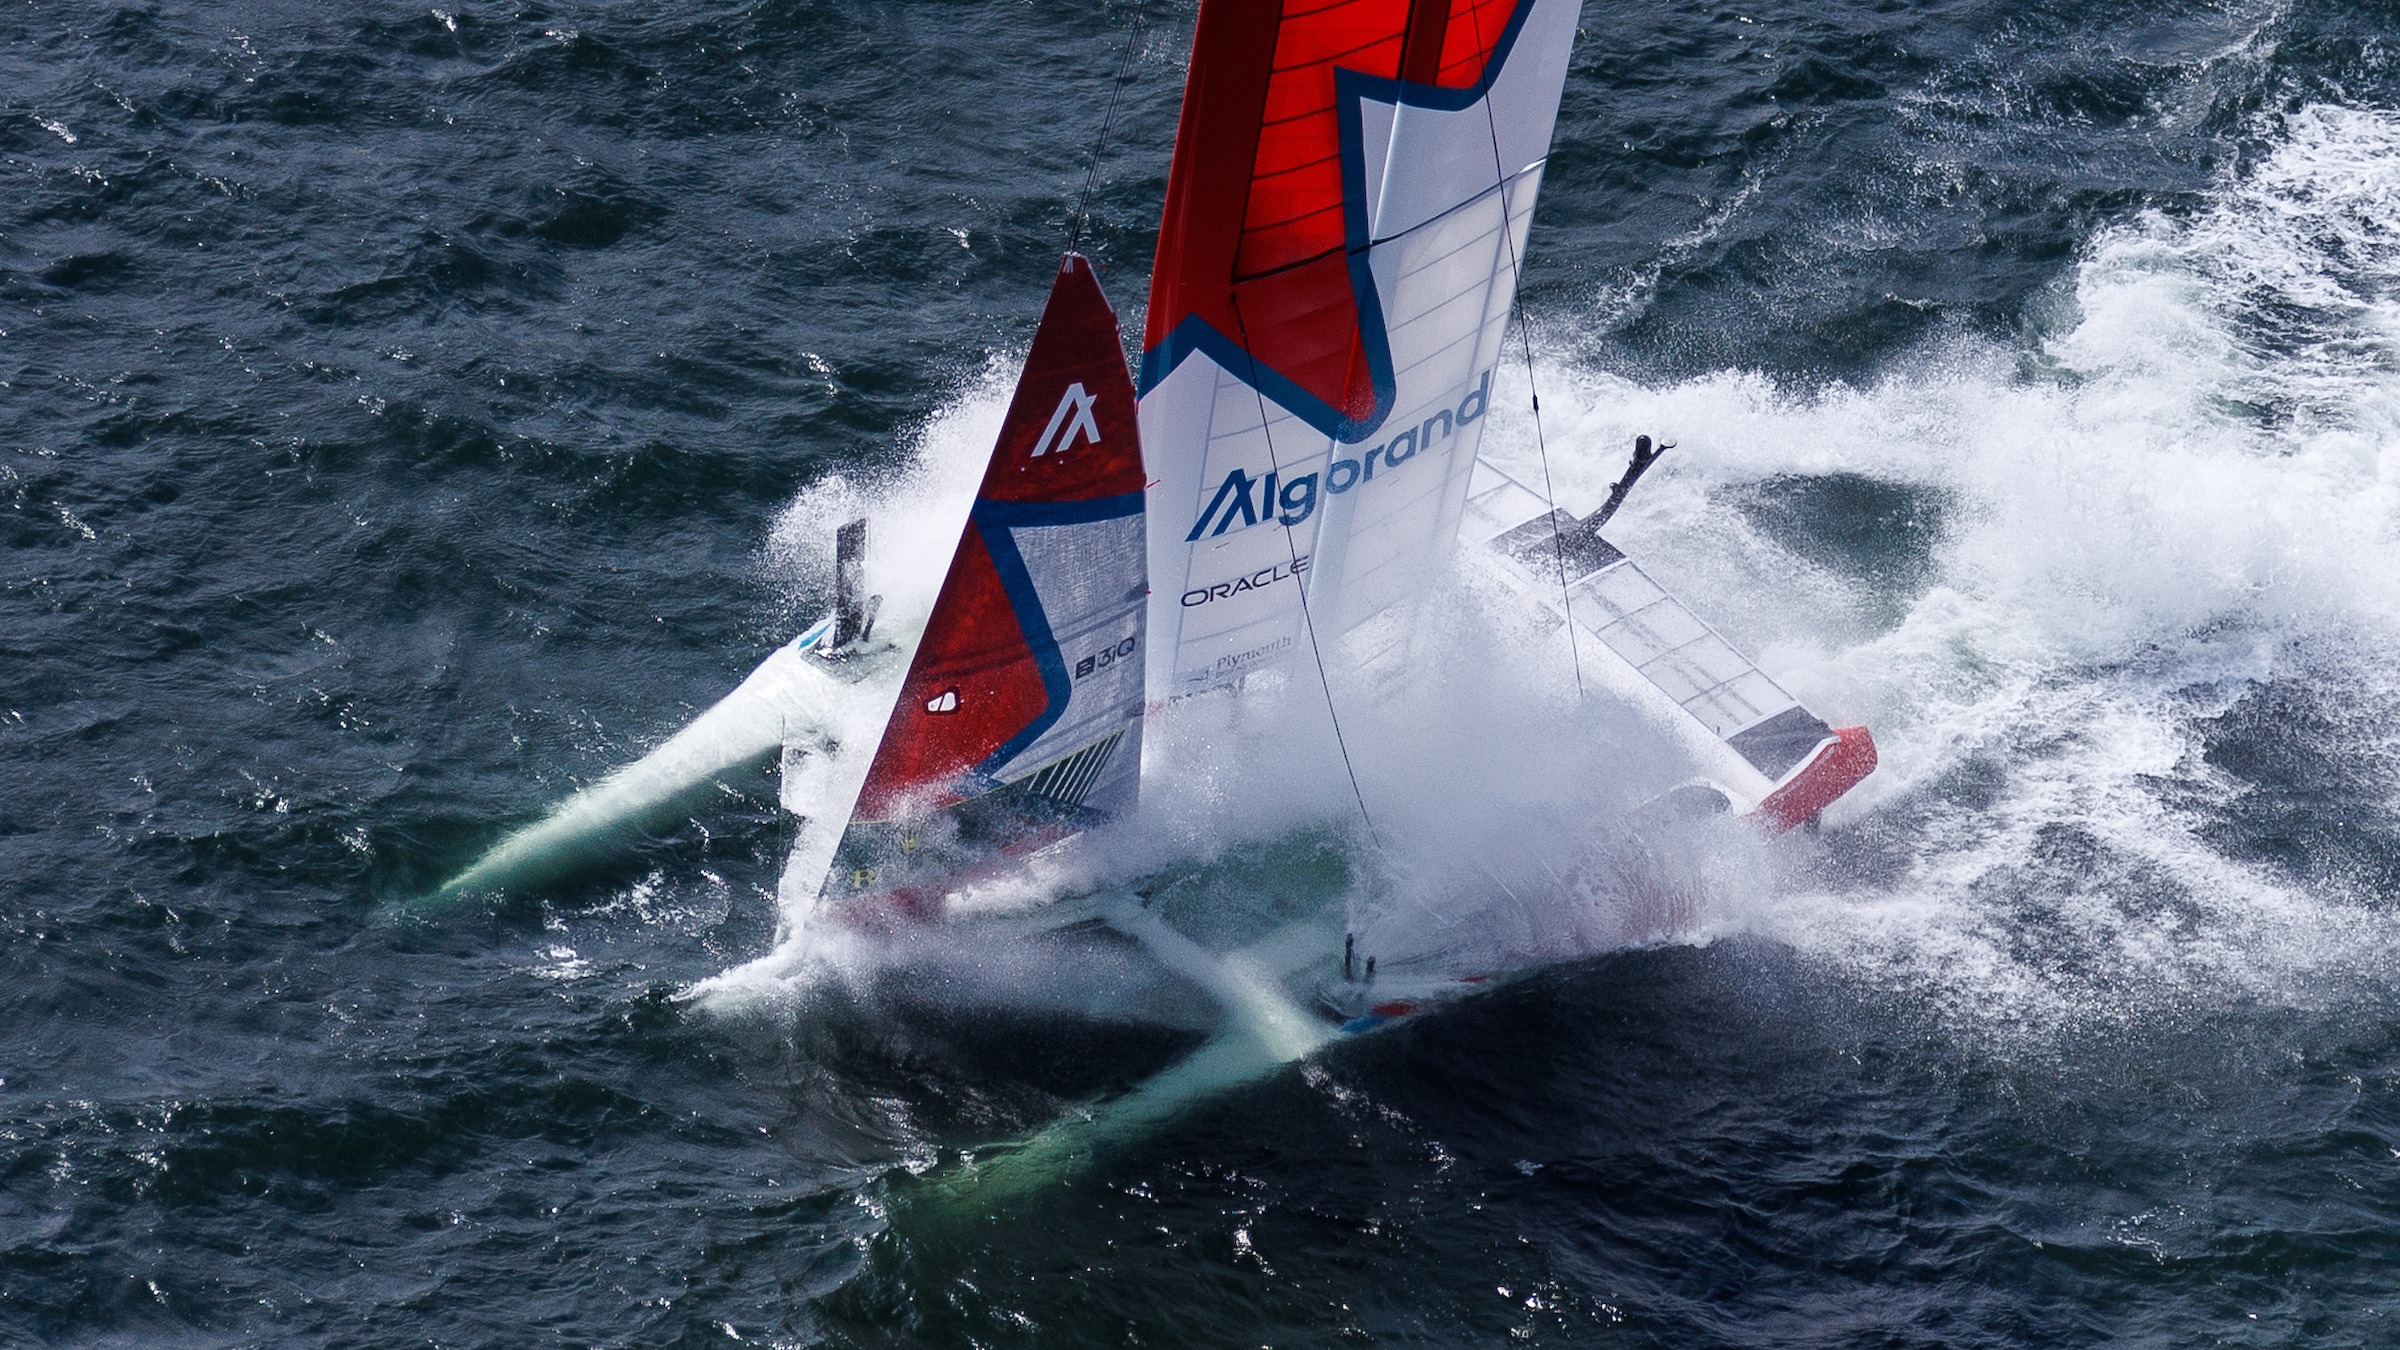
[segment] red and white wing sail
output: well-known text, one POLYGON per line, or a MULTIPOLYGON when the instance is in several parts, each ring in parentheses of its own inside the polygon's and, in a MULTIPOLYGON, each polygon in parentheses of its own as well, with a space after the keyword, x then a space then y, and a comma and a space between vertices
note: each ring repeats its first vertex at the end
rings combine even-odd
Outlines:
POLYGON ((1055 839, 1131 807, 1138 789, 1146 593, 1142 466, 1132 386, 1116 321, 1087 259, 1071 254, 1063 261, 980 490, 826 882, 829 896, 923 890, 1004 852, 1055 839))
POLYGON ((1141 423, 1152 475, 1150 685, 1161 696, 1202 690, 1272 664, 1299 643, 1303 585, 1321 631, 1341 631, 1412 593, 1454 546, 1573 38, 1579 0, 1205 0, 1198 23, 1152 286, 1141 370, 1141 423))

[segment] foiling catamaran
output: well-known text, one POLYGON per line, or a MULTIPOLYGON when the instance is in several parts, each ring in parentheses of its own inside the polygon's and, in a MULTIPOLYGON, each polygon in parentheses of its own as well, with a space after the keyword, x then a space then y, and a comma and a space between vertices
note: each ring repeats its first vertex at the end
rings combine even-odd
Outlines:
MULTIPOLYGON (((781 880, 786 929, 850 933, 978 922, 960 896, 1053 844, 1131 811, 1140 791, 1144 723, 1338 642, 1366 643, 1460 556, 1573 634, 1587 688, 1638 710, 1671 736, 1694 770, 1675 796, 1782 831, 1813 818, 1875 767, 1865 728, 1831 728, 1666 592, 1598 530, 1656 452, 1645 445, 1604 508, 1581 520, 1478 456, 1578 17, 1579 0, 1205 0, 1200 9, 1150 291, 1137 385, 1090 262, 1066 255, 950 566, 872 749, 832 744, 840 710, 888 696, 905 644, 882 637, 864 579, 865 524, 840 532, 835 614, 771 656, 737 691, 651 755, 505 842, 445 890, 502 885, 559 851, 721 773, 780 750, 786 805, 853 800, 848 820, 801 819, 781 880)), ((1487 971, 1414 983, 1385 974, 1338 933, 1298 955, 1211 951, 1178 931, 1134 889, 1041 904, 1036 925, 1106 925, 1221 1004, 1232 1032, 1200 1055, 1228 1061, 1192 1079, 1223 1082, 1471 988, 1487 971)))

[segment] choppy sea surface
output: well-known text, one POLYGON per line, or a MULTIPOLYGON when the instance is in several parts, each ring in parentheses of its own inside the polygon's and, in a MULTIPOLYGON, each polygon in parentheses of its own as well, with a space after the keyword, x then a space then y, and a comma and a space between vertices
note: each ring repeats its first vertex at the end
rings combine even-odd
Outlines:
MULTIPOLYGON (((785 830, 763 772, 567 885, 428 914, 408 904, 560 796, 650 749, 824 608, 824 522, 980 454, 1056 260, 1129 30, 1140 28, 1086 235, 1122 315, 1139 315, 1192 20, 1189 0, 1084 8, 1013 3, 13 4, 0 11, 0 1335, 5 1345, 2388 1346, 2400 1341, 2400 244, 2400 8, 2386 3, 1991 0, 1586 6, 1523 292, 1544 418, 1498 417, 1491 449, 1588 505, 1638 430, 1678 441, 1614 532, 1669 585, 1830 716, 1875 727, 1884 767, 1815 834, 1707 859, 1664 920, 1604 922, 1622 896, 1556 860, 1571 817, 1484 809, 1473 792, 1585 732, 1501 719, 1430 774, 1366 752, 1361 789, 1429 905, 1473 906, 1489 876, 1591 940, 1535 975, 1197 1104, 1005 1207, 945 1212, 927 1198, 976 1150, 1075 1115, 1174 1061, 1191 1034, 1002 999, 887 998, 872 979, 729 1007, 689 991, 770 951, 785 830)), ((1329 886, 1380 866, 1323 765, 1196 791, 1180 823, 1199 895, 1329 886)))

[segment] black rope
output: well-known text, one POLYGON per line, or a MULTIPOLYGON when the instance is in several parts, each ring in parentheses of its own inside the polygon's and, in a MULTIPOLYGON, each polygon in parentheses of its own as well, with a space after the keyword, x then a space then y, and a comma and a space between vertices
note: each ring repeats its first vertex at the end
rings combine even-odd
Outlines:
POLYGON ((1099 133, 1094 143, 1072 222, 1067 249, 1070 253, 1075 251, 1088 224, 1088 205, 1096 184, 1097 172, 1124 91, 1143 22, 1145 0, 1137 0, 1110 98, 1099 133))
MULTIPOLYGON (((1483 98, 1495 166, 1495 188, 1501 215, 1501 232, 1508 248, 1512 305, 1517 317, 1524 365, 1527 373, 1531 412, 1544 481, 1544 495, 1551 514, 1553 560, 1560 591, 1573 671, 1579 698, 1586 696, 1565 563, 1555 490, 1546 449, 1530 342, 1530 320, 1517 295, 1522 266, 1515 250, 1506 172, 1498 140, 1489 82, 1483 98)), ((1475 25, 1478 49, 1483 49, 1479 8, 1469 6, 1469 20, 1475 25)))
MULTIPOLYGON (((1368 807, 1346 743, 1314 623, 1308 585, 1300 573, 1296 536, 1290 526, 1283 527, 1299 597, 1303 623, 1325 698, 1329 719, 1344 768, 1362 819, 1379 857, 1383 848, 1379 833, 1368 807)), ((1229 295, 1243 350, 1250 366, 1250 383, 1261 415, 1263 435, 1269 455, 1271 472, 1279 481, 1282 476, 1280 462, 1273 441, 1270 414, 1260 386, 1258 364, 1237 291, 1229 295)), ((1276 511, 1272 497, 1266 503, 1269 513, 1276 511)))

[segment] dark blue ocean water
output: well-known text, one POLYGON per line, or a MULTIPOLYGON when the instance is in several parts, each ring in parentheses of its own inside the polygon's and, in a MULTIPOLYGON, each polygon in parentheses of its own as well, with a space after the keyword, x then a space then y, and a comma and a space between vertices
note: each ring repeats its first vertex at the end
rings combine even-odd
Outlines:
MULTIPOLYGON (((0 12, 0 1330, 1 1345, 923 1345, 2366 1346, 2400 1344, 2400 735, 2400 8, 2352 3, 1587 4, 1524 290, 1561 478, 1604 485, 1631 429, 1682 441, 1624 527, 1629 547, 1829 714, 1876 725, 1885 769, 1817 835, 1747 860, 1675 933, 1580 959, 1228 1094, 996 1214, 929 1217, 915 1172, 1077 1111, 1170 1062, 1182 1034, 1003 1010, 899 1008, 856 990, 733 1017, 680 995, 771 946, 783 833, 764 774, 568 886, 429 916, 401 909, 512 826, 658 742, 820 611, 823 580, 780 524, 806 493, 910 465, 1027 340, 1135 11, 996 3, 14 4, 0 12)), ((1151 4, 1085 236, 1124 315, 1139 315, 1192 14, 1151 4)), ((1339 868, 1335 807, 1264 858, 1339 868)))

